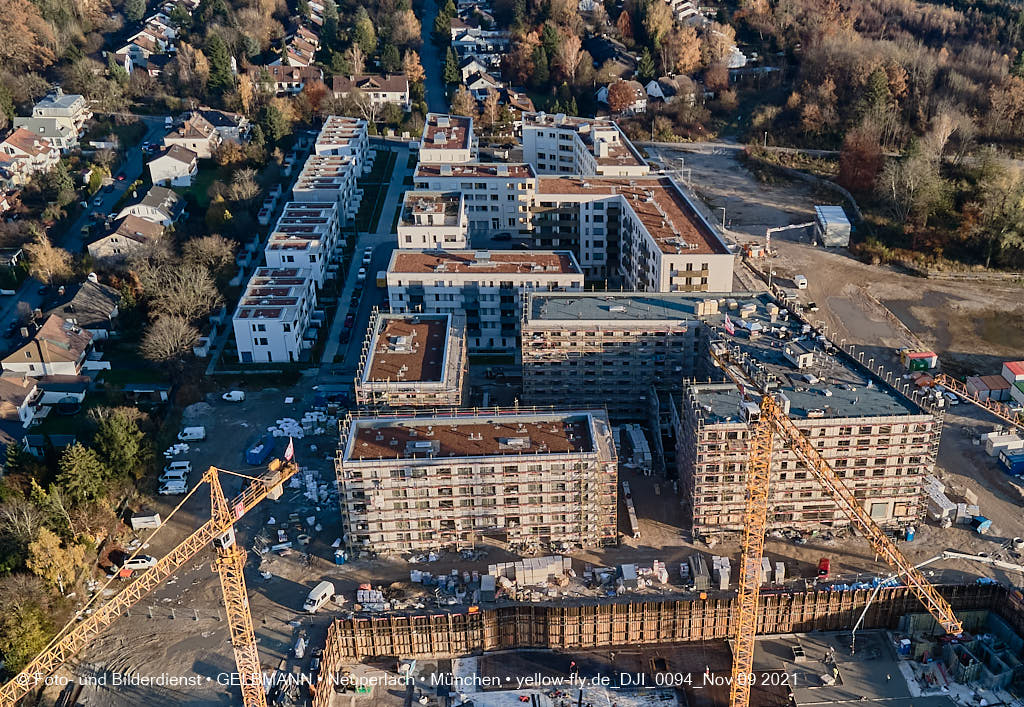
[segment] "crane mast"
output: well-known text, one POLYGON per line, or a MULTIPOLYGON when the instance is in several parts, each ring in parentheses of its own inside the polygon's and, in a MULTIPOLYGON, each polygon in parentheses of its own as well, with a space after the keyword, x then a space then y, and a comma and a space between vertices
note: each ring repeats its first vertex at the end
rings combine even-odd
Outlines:
MULTIPOLYGON (((761 561, 767 524, 774 439, 776 434, 795 453, 852 523, 868 540, 874 551, 901 575, 909 588, 947 633, 958 635, 963 629, 948 603, 877 525, 825 459, 787 415, 774 396, 766 391, 756 391, 760 396, 759 413, 754 425, 748 461, 744 522, 744 538, 736 616, 734 624, 733 659, 730 686, 730 707, 748 707, 750 698, 754 643, 757 627, 761 561)), ((729 380, 738 386, 743 397, 748 397, 752 387, 740 364, 730 362, 728 346, 713 344, 709 349, 711 358, 729 380)))
POLYGON ((212 505, 211 518, 117 594, 90 614, 65 626, 40 654, 30 661, 20 673, 0 687, 0 707, 12 707, 59 667, 85 648, 123 613, 212 543, 217 551, 216 569, 219 573, 242 690, 243 704, 247 707, 265 707, 266 701, 243 573, 246 552, 235 543, 233 524, 266 497, 280 493, 281 485, 299 470, 294 462, 285 463, 275 460, 261 477, 256 478, 228 503, 219 482, 218 469, 211 467, 204 473, 203 480, 210 484, 212 505))

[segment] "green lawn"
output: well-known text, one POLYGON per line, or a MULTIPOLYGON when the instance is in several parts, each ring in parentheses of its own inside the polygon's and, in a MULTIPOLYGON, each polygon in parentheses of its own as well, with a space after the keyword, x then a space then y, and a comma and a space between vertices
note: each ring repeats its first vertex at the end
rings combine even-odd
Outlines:
POLYGON ((191 194, 196 203, 200 208, 204 208, 208 207, 210 199, 208 193, 209 188, 217 178, 218 174, 217 168, 211 164, 206 164, 200 163, 199 170, 190 187, 176 187, 175 190, 182 195, 187 195, 191 194))

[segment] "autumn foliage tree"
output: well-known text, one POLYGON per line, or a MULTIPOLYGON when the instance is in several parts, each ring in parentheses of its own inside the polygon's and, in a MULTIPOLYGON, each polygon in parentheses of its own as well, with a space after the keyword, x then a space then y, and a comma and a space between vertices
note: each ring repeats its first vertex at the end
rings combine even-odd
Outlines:
POLYGON ((883 163, 883 156, 878 127, 872 123, 865 123, 847 132, 840 152, 838 182, 850 191, 860 193, 869 193, 874 189, 877 177, 883 163))
POLYGON ((40 13, 36 5, 28 0, 0 0, 0 17, 4 18, 0 25, 0 65, 15 70, 47 67, 55 60, 54 47, 56 40, 52 29, 40 13))
POLYGON ((628 82, 620 79, 609 86, 608 91, 608 103, 612 113, 621 113, 627 110, 632 104, 634 100, 634 91, 628 82))

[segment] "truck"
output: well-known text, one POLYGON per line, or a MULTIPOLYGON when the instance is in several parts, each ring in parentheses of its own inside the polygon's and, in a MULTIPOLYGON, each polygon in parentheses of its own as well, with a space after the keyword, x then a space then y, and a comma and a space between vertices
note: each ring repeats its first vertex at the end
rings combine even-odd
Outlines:
POLYGON ((377 287, 382 288, 387 288, 386 274, 386 270, 377 271, 376 277, 376 281, 377 287))
POLYGON ((275 446, 275 438, 269 434, 263 436, 254 444, 247 449, 245 455, 245 460, 248 465, 256 466, 261 465, 273 454, 275 446))

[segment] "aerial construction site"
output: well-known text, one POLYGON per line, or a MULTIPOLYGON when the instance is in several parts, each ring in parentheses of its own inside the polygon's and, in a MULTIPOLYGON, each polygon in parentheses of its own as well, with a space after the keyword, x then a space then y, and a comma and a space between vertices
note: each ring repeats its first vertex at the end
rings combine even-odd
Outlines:
MULTIPOLYGON (((653 169, 612 120, 538 114, 523 119, 522 163, 479 164, 471 117, 427 115, 420 154, 377 140, 383 166, 406 165, 413 191, 382 189, 374 209, 395 208, 396 243, 389 233, 353 234, 364 256, 347 264, 351 277, 329 299, 339 306, 324 361, 307 367, 324 314, 318 288, 340 271, 332 251, 314 268, 268 264, 281 287, 249 285, 233 324, 239 361, 224 380, 245 380, 258 354, 264 384, 213 391, 182 409, 159 478, 144 480, 116 511, 115 526, 80 592, 60 592, 68 623, 29 645, 0 688, 0 707, 35 704, 124 706, 145 704, 340 705, 783 707, 866 703, 891 706, 1024 705, 1024 485, 1024 364, 1008 344, 993 355, 940 359, 893 311, 926 320, 919 308, 847 288, 874 275, 838 252, 788 239, 820 222, 778 225, 741 250, 673 169, 653 169), (374 289, 365 273, 383 262, 374 289)), ((336 130, 366 131, 365 120, 331 118, 313 147, 322 159, 345 156, 336 130)), ((966 297, 1007 306, 1017 294, 993 288, 966 297)), ((311 232, 329 242, 341 228, 321 214, 311 232)), ((886 287, 931 287, 886 271, 886 287)), ((299 244, 294 230, 288 250, 320 249, 320 241, 299 244)), ((836 206, 818 210, 836 227, 836 206)))

